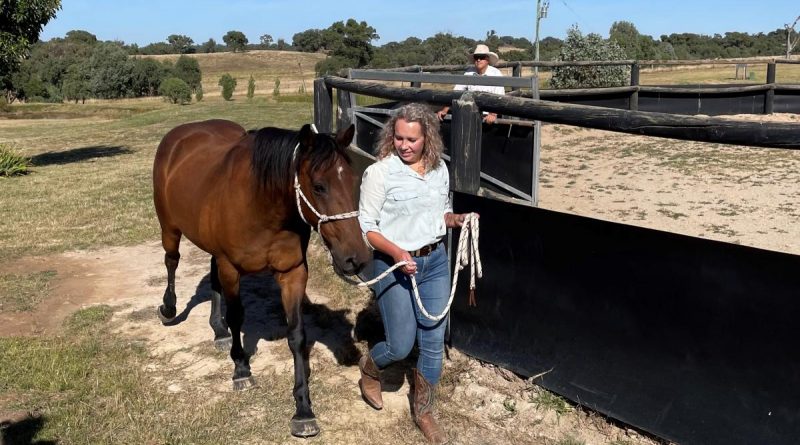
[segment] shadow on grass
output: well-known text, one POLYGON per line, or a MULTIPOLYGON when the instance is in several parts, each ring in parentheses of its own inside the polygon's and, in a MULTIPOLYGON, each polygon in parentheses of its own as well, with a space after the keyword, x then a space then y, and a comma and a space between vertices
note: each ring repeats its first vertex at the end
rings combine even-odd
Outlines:
POLYGON ((58 442, 49 440, 34 440, 35 435, 43 428, 45 422, 45 418, 41 416, 36 416, 26 415, 24 418, 8 421, 0 420, 0 444, 7 445, 54 445, 58 442))
POLYGON ((97 158, 103 158, 133 153, 133 150, 122 146, 109 146, 101 145, 99 146, 93 146, 77 148, 64 151, 43 153, 32 157, 31 162, 33 166, 63 165, 64 164, 75 163, 97 158))
MULTIPOLYGON (((279 286, 268 272, 241 277, 240 285, 240 296, 245 312, 245 319, 242 329, 242 345, 249 354, 256 354, 259 340, 270 341, 286 339, 287 324, 282 305, 279 286)), ((303 317, 307 343, 309 351, 317 341, 323 344, 333 353, 338 364, 348 366, 356 365, 360 355, 351 336, 353 325, 347 318, 348 309, 334 310, 322 304, 317 304, 306 301, 303 305, 303 317)), ((209 303, 211 291, 210 276, 206 275, 198 284, 194 294, 185 307, 168 326, 176 325, 185 321, 193 309, 200 304, 209 303)), ((209 340, 213 340, 213 332, 209 325, 207 335, 209 340)), ((223 299, 222 313, 225 314, 225 304, 223 299)))

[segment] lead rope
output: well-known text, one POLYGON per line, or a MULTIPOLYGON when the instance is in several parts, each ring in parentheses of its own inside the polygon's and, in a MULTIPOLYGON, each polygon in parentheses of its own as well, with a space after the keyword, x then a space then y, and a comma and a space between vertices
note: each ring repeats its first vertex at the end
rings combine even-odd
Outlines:
MULTIPOLYGON (((416 303, 424 317, 436 323, 448 314, 455 294, 459 271, 470 264, 470 277, 469 306, 475 306, 475 298, 476 278, 482 278, 482 266, 479 253, 479 220, 476 214, 468 213, 462 225, 457 249, 456 262, 449 299, 446 307, 441 314, 433 316, 426 310, 421 300, 414 275, 410 276, 416 303)), ((400 261, 373 279, 356 285, 360 287, 366 287, 378 282, 398 268, 409 263, 406 261, 400 261)))

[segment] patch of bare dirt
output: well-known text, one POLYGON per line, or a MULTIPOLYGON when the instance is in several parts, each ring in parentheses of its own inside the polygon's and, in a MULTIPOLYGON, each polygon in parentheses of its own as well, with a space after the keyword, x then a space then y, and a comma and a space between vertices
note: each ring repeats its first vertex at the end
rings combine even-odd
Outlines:
MULTIPOLYGON (((800 255, 800 188, 800 151, 702 143, 632 135, 560 125, 544 125, 542 138, 540 206, 549 209, 693 236, 800 255)), ((728 116, 732 120, 796 123, 800 132, 800 116, 793 114, 776 114, 768 116, 728 116)))
MULTIPOLYGON (((49 297, 30 313, 0 315, 0 335, 34 335, 58 333, 65 318, 76 310, 96 303, 113 307, 112 329, 150 351, 150 360, 145 366, 165 393, 193 393, 201 400, 213 400, 216 394, 231 392, 232 364, 226 354, 215 352, 209 323, 209 256, 184 240, 176 284, 179 314, 174 324, 163 327, 156 315, 165 284, 163 253, 159 243, 20 259, 0 266, 0 274, 52 270, 57 271, 49 297)), ((586 444, 626 443, 631 445, 656 443, 593 413, 572 407, 561 413, 533 403, 541 389, 507 371, 480 362, 451 350, 445 364, 440 393, 439 411, 454 444, 551 444, 571 438, 586 444)), ((390 444, 398 433, 408 436, 399 443, 424 442, 413 426, 409 411, 408 363, 393 365, 383 375, 385 408, 375 412, 361 400, 358 390, 357 356, 368 346, 363 338, 353 339, 353 333, 374 330, 378 321, 370 318, 370 307, 330 308, 326 298, 310 290, 304 317, 311 351, 312 399, 316 385, 342 388, 347 397, 317 401, 316 411, 323 433, 314 440, 320 443, 349 444, 374 439, 390 444)), ((285 340, 285 323, 280 306, 277 286, 267 274, 243 278, 241 293, 248 319, 242 331, 245 348, 256 353, 251 362, 254 378, 266 383, 272 374, 292 375, 292 358, 285 340)), ((291 404, 291 387, 286 386, 284 399, 269 402, 291 404)), ((293 440, 286 429, 287 444, 293 440)), ((29 413, 5 413, 21 416, 29 413)))

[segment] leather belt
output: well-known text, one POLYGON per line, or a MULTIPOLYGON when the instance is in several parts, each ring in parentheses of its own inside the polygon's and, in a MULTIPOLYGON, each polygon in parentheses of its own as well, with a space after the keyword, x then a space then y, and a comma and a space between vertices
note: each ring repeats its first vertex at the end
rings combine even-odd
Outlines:
POLYGON ((412 257, 424 257, 430 255, 434 251, 435 251, 438 246, 442 242, 441 240, 434 243, 424 246, 421 248, 414 251, 408 251, 412 257))

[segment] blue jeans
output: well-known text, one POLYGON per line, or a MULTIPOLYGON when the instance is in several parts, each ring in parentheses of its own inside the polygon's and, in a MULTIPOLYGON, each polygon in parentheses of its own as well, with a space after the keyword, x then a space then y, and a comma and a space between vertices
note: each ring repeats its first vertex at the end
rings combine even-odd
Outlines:
MULTIPOLYGON (((427 319, 418 308, 413 292, 410 277, 398 269, 374 285, 377 301, 385 330, 386 340, 375 345, 369 352, 378 368, 383 368, 396 361, 404 359, 411 351, 416 339, 419 349, 417 368, 427 381, 434 385, 438 382, 441 372, 444 347, 444 337, 449 315, 437 322, 427 319)), ((416 278, 421 301, 429 314, 435 316, 441 314, 448 302, 450 290, 450 279, 448 259, 444 246, 441 242, 432 253, 425 257, 414 257, 417 265, 416 278)), ((374 263, 374 277, 382 273, 393 265, 393 258, 376 252, 374 263)))

